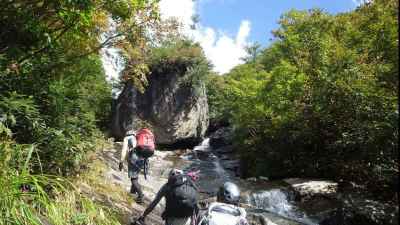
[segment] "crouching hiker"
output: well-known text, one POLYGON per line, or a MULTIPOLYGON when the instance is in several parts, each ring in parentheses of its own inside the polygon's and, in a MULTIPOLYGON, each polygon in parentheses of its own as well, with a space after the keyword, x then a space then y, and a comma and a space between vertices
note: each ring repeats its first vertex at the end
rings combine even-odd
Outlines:
POLYGON ((139 175, 142 168, 144 169, 144 175, 146 179, 148 168, 148 158, 154 154, 155 147, 154 140, 154 136, 149 129, 144 128, 140 130, 136 133, 132 130, 128 130, 124 139, 122 148, 121 157, 119 165, 119 170, 122 171, 123 167, 123 163, 127 157, 128 171, 128 176, 131 180, 131 185, 130 194, 137 194, 136 203, 142 204, 144 199, 144 195, 140 185, 138 181, 139 175))
POLYGON ((230 182, 226 182, 220 188, 217 194, 217 201, 210 204, 206 212, 202 215, 200 220, 198 224, 201 225, 248 225, 248 222, 246 218, 246 212, 243 208, 239 207, 240 194, 240 190, 235 184, 230 182))
POLYGON ((197 204, 198 198, 198 189, 194 183, 191 176, 183 173, 183 171, 176 169, 172 169, 169 175, 168 182, 161 187, 155 198, 146 209, 141 217, 139 217, 136 223, 143 224, 147 215, 150 213, 163 197, 166 197, 166 202, 165 209, 162 215, 163 220, 165 220, 165 225, 195 225, 196 223, 198 208, 197 204))

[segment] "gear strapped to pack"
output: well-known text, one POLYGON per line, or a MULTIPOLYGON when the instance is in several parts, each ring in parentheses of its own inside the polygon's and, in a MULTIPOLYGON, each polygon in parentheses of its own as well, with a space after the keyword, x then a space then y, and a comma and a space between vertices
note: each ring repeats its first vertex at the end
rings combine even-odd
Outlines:
POLYGON ((168 183, 170 190, 166 197, 167 201, 166 202, 165 215, 163 216, 180 218, 189 217, 193 215, 197 209, 198 195, 198 190, 196 186, 188 175, 183 174, 175 176, 169 178, 168 183))

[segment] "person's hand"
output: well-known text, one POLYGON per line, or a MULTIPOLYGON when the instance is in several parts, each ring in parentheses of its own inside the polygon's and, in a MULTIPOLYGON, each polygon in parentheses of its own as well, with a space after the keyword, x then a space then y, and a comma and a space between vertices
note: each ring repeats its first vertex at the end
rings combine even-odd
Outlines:
POLYGON ((144 223, 145 218, 142 216, 138 218, 133 220, 130 224, 131 225, 145 225, 145 221, 144 223))
POLYGON ((119 170, 122 171, 123 167, 123 162, 120 162, 119 165, 119 170))
POLYGON ((145 223, 145 217, 144 216, 140 216, 137 220, 140 224, 144 225, 145 223))

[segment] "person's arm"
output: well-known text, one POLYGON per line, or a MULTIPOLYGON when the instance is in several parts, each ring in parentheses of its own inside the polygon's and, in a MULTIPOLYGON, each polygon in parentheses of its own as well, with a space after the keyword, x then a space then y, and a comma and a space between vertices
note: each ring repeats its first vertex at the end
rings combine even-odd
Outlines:
POLYGON ((247 219, 247 214, 245 209, 241 207, 238 207, 241 213, 241 216, 242 218, 240 222, 240 225, 249 225, 249 223, 247 219))
POLYGON ((121 154, 120 163, 123 163, 125 161, 127 153, 129 148, 128 143, 129 138, 131 138, 131 136, 126 136, 123 141, 122 149, 121 154))
POLYGON ((168 187, 167 184, 164 184, 157 194, 153 201, 150 204, 143 213, 142 218, 143 219, 152 211, 162 198, 163 197, 165 196, 168 191, 168 187))

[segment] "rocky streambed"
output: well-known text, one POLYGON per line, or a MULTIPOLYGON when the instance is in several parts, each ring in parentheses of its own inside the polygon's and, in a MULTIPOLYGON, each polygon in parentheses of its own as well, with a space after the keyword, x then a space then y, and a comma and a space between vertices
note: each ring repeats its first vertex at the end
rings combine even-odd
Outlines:
MULTIPOLYGON (((150 173, 147 180, 140 176, 140 182, 143 186, 146 197, 146 203, 142 206, 132 203, 129 214, 133 217, 140 215, 162 185, 167 182, 168 171, 172 168, 180 168, 186 171, 200 170, 200 178, 198 182, 201 192, 201 200, 206 201, 212 201, 220 185, 227 181, 235 182, 242 189, 242 206, 246 208, 250 224, 275 225, 299 225, 304 224, 308 225, 361 224, 397 224, 398 212, 398 207, 382 204, 372 201, 351 196, 345 196, 338 192, 338 184, 330 181, 316 180, 310 180, 294 178, 276 181, 270 181, 265 177, 242 179, 238 178, 239 163, 228 145, 222 145, 217 149, 210 148, 210 139, 205 139, 201 144, 193 149, 189 149, 170 151, 156 151, 155 155, 150 160, 150 173)), ((130 187, 130 182, 125 171, 121 172, 117 170, 120 148, 120 143, 115 143, 114 148, 103 151, 103 156, 109 167, 104 176, 115 184, 119 185, 128 192, 130 187)), ((164 206, 162 201, 149 218, 148 224, 163 224, 160 216, 164 206)))

